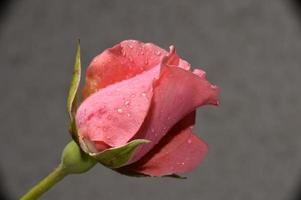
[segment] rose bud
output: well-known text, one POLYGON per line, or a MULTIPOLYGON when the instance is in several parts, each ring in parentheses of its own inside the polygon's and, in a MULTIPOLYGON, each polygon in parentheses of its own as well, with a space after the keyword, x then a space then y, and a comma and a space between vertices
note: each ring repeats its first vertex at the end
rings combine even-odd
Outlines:
MULTIPOLYGON (((125 174, 140 174, 152 176, 161 176, 187 172, 195 168, 204 158, 207 152, 207 144, 193 133, 196 109, 204 105, 218 105, 218 97, 219 91, 217 87, 209 83, 206 79, 205 72, 199 69, 191 70, 189 63, 178 56, 174 47, 172 45, 169 52, 153 44, 132 40, 126 40, 106 50, 94 58, 86 71, 86 80, 83 91, 82 101, 76 111, 72 101, 76 93, 76 88, 71 93, 70 113, 72 121, 71 131, 84 152, 88 154, 104 165, 125 174)), ((74 82, 77 89, 79 82, 79 78, 75 78, 74 82)), ((80 73, 74 74, 80 77, 80 73)))

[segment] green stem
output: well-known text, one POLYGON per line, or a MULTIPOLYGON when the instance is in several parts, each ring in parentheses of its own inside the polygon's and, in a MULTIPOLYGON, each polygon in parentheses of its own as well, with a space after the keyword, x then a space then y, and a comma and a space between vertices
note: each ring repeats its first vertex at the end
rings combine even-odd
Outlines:
POLYGON ((43 179, 36 185, 23 196, 22 196, 20 200, 34 200, 38 199, 41 195, 47 191, 58 182, 64 178, 68 173, 61 164, 57 167, 57 168, 46 177, 43 179))
POLYGON ((34 200, 38 199, 41 195, 47 191, 53 186, 69 174, 78 174, 86 172, 92 168, 97 162, 96 160, 83 152, 77 144, 73 141, 70 141, 65 147, 62 153, 61 160, 61 164, 57 168, 25 194, 20 200, 34 200))

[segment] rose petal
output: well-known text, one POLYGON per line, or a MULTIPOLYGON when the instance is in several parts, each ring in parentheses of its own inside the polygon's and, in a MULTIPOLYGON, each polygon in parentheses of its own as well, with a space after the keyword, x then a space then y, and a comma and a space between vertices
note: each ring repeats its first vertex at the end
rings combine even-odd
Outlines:
POLYGON ((95 57, 88 67, 86 75, 86 82, 83 93, 83 97, 85 98, 96 91, 109 85, 132 77, 154 67, 160 63, 162 59, 162 57, 167 55, 167 52, 163 49, 151 43, 143 43, 139 41, 133 40, 126 40, 108 49, 99 55, 95 57))
POLYGON ((160 78, 156 83, 154 90, 153 102, 148 115, 139 131, 134 138, 143 138, 152 141, 152 142, 137 148, 136 154, 132 157, 131 164, 141 158, 153 148, 168 131, 171 128, 185 116, 200 106, 207 104, 218 105, 218 95, 219 91, 217 87, 211 85, 205 78, 201 78, 189 71, 186 71, 177 67, 173 67, 165 66, 163 70, 160 78))
POLYGON ((170 49, 167 62, 165 63, 164 64, 168 66, 175 66, 181 68, 185 70, 190 70, 190 64, 186 61, 182 59, 178 56, 176 52, 176 48, 172 45, 171 47, 170 45, 170 49))
POLYGON ((80 106, 76 114, 76 123, 79 135, 83 141, 91 141, 97 151, 101 151, 110 147, 117 147, 123 145, 137 133, 147 114, 151 102, 153 91, 152 87, 154 78, 158 76, 159 70, 159 66, 156 67, 130 79, 119 82, 109 86, 89 96, 80 106))
POLYGON ((201 78, 205 78, 206 76, 206 72, 200 69, 195 69, 194 68, 193 73, 201 78))
POLYGON ((206 143, 205 143, 196 136, 192 134, 192 130, 194 118, 194 113, 184 118, 182 121, 181 121, 173 128, 169 132, 160 142, 156 147, 152 150, 142 159, 137 162, 122 169, 124 173, 129 172, 140 173, 152 176, 160 176, 169 175, 177 173, 182 173, 191 171, 194 168, 202 161, 207 153, 208 148, 206 143))
POLYGON ((172 140, 165 147, 173 146, 174 147, 173 151, 165 152, 162 148, 162 156, 161 152, 155 155, 148 162, 133 170, 136 172, 141 173, 152 176, 162 176, 180 173, 188 172, 194 169, 204 158, 207 153, 207 144, 197 137, 196 135, 192 134, 191 128, 187 128, 180 133, 172 140), (182 142, 181 144, 176 143, 176 139, 182 142))

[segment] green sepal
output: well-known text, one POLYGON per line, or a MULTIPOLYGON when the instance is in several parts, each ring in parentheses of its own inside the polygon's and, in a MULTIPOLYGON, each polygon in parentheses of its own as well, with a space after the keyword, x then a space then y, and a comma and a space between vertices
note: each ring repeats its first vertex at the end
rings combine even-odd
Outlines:
POLYGON ((137 139, 130 142, 123 146, 114 148, 111 148, 99 153, 90 153, 89 155, 91 156, 102 164, 110 168, 114 169, 119 168, 127 164, 133 155, 136 149, 139 145, 149 143, 150 141, 143 139, 137 139))
POLYGON ((72 141, 67 144, 62 153, 61 160, 61 167, 62 165, 64 172, 65 170, 68 174, 72 174, 83 173, 91 169, 97 162, 96 160, 87 154, 82 151, 76 142, 72 140, 72 141))
POLYGON ((67 99, 67 109, 70 120, 69 131, 72 135, 73 139, 76 139, 76 132, 75 119, 75 115, 77 107, 77 100, 78 90, 80 82, 81 74, 81 67, 80 48, 80 42, 78 39, 76 54, 74 66, 73 70, 73 74, 69 89, 67 99))

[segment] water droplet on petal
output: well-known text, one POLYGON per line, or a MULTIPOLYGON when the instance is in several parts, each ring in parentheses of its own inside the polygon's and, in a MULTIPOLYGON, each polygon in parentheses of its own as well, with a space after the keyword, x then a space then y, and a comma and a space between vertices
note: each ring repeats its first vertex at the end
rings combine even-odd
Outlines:
POLYGON ((147 58, 144 62, 145 65, 148 65, 148 60, 147 58))
POLYGON ((134 48, 132 47, 134 46, 130 44, 128 45, 130 49, 134 48))
POLYGON ((127 112, 127 116, 130 117, 132 115, 128 113, 127 112))
POLYGON ((129 105, 130 104, 130 100, 129 102, 128 100, 124 102, 124 105, 129 105))
POLYGON ((146 97, 146 93, 144 92, 140 94, 142 95, 140 96, 146 97))
POLYGON ((187 141, 190 145, 192 142, 192 140, 190 139, 187 141))
POLYGON ((155 54, 158 56, 162 55, 161 54, 161 52, 159 51, 155 51, 155 54))
POLYGON ((118 108, 117 111, 118 113, 122 113, 123 111, 123 109, 122 108, 118 108))

